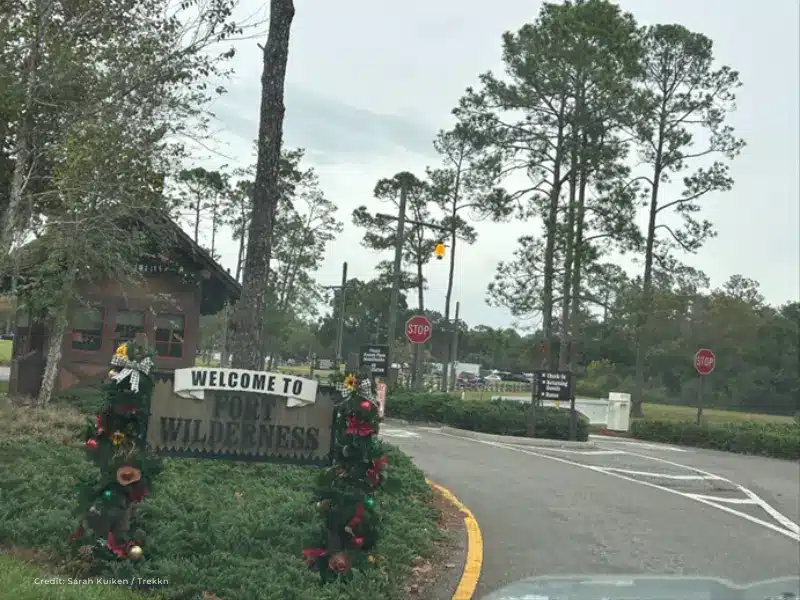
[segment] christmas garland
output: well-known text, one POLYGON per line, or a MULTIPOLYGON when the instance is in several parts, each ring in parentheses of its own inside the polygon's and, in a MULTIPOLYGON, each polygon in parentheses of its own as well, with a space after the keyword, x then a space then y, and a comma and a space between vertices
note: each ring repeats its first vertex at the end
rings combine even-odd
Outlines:
POLYGON ((381 456, 378 442, 379 418, 374 394, 369 380, 359 381, 355 375, 350 374, 336 387, 341 387, 341 395, 333 425, 334 449, 332 465, 320 474, 315 504, 326 520, 322 539, 326 540, 319 547, 303 550, 303 557, 309 566, 319 571, 323 580, 327 582, 350 577, 353 569, 364 569, 376 559, 368 553, 376 546, 378 538, 378 521, 375 494, 386 482, 387 456, 381 456))
POLYGON ((103 387, 105 402, 103 409, 93 418, 89 418, 84 438, 87 457, 99 467, 99 473, 79 486, 81 524, 69 539, 70 544, 82 559, 90 561, 138 560, 144 557, 144 531, 136 530, 131 534, 136 505, 148 495, 154 478, 162 468, 161 461, 148 451, 145 435, 154 380, 149 376, 153 368, 153 351, 143 344, 132 342, 119 346, 111 361, 112 368, 103 387))

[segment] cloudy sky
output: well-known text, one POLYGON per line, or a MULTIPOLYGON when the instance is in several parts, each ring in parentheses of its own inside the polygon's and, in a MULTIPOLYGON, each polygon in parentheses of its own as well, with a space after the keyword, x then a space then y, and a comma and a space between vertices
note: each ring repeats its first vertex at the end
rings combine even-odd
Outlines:
MULTIPOLYGON (((370 278, 374 264, 382 257, 360 247, 361 234, 350 222, 350 213, 359 204, 377 205, 370 195, 377 179, 405 170, 422 174, 424 166, 437 164, 431 142, 437 130, 450 124, 450 110, 479 73, 490 69, 500 73, 500 35, 534 19, 541 3, 525 0, 500 0, 488 4, 479 0, 407 0, 398 3, 363 0, 297 0, 287 77, 285 145, 307 148, 308 163, 316 168, 327 196, 337 204, 346 230, 329 249, 317 279, 324 285, 339 284, 342 261, 348 261, 350 277, 370 278)), ((735 272, 759 280, 767 300, 777 303, 800 297, 799 122, 799 4, 796 0, 741 1, 719 0, 621 0, 621 5, 644 24, 679 23, 713 38, 718 61, 739 70, 744 86, 738 91, 738 112, 729 120, 749 145, 731 168, 737 183, 733 191, 703 198, 704 215, 715 223, 720 234, 687 262, 707 272, 716 287, 735 272)), ((257 39, 239 42, 229 94, 216 104, 216 154, 207 154, 202 162, 213 168, 223 164, 245 165, 252 161, 252 143, 257 134, 261 63, 257 39)), ((539 224, 479 224, 479 242, 459 252, 454 299, 461 302, 461 317, 471 325, 510 326, 514 320, 506 310, 487 306, 483 297, 498 261, 510 259, 519 235, 538 232, 539 224)), ((434 261, 428 270, 427 308, 443 310, 448 261, 434 261)), ((230 240, 222 245, 223 264, 233 268, 236 246, 230 240)), ((242 0, 247 11, 261 11, 267 0, 242 0)))

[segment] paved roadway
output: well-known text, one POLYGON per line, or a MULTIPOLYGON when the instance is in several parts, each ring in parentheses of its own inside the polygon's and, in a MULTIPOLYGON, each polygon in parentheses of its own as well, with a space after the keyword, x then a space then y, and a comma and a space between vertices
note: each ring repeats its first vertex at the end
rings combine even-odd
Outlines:
POLYGON ((8 381, 10 376, 10 367, 6 366, 0 366, 0 381, 8 381))
POLYGON ((444 430, 387 422, 381 429, 382 436, 411 456, 432 480, 451 489, 473 512, 482 529, 484 562, 477 594, 478 598, 511 582, 533 575, 580 573, 605 574, 638 573, 704 575, 728 578, 738 583, 797 574, 800 569, 800 470, 798 463, 610 438, 593 438, 595 448, 552 447, 506 444, 483 439, 464 438, 444 430))

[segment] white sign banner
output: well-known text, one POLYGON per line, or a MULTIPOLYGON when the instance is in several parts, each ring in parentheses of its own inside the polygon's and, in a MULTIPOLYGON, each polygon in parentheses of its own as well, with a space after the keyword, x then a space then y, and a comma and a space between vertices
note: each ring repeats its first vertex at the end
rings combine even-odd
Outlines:
POLYGON ((379 417, 382 418, 384 417, 386 401, 387 391, 387 385, 384 383, 378 383, 376 387, 378 406, 379 417))
POLYGON ((183 369, 177 369, 174 374, 174 393, 184 398, 204 399, 205 390, 236 393, 254 393, 287 397, 287 407, 306 406, 315 403, 318 385, 317 381, 288 374, 229 368, 194 367, 183 369))

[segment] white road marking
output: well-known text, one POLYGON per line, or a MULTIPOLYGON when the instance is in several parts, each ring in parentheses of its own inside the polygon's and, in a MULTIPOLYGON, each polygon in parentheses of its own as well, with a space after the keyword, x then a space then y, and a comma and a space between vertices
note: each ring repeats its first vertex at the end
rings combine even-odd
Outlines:
POLYGON ((755 501, 749 498, 725 498, 716 496, 712 496, 700 494, 687 494, 695 499, 702 499, 707 500, 711 502, 718 502, 730 504, 748 504, 753 505, 757 504, 755 501))
MULTIPOLYGON (((563 458, 537 452, 525 448, 484 440, 463 437, 438 431, 438 435, 479 443, 522 453, 574 466, 614 477, 702 503, 773 531, 800 543, 800 533, 795 529, 799 526, 781 514, 782 519, 790 523, 792 527, 780 526, 734 509, 719 503, 700 496, 684 492, 650 482, 638 479, 593 465, 588 465, 563 458)), ((711 476, 712 474, 663 459, 658 459, 644 455, 637 455, 680 467, 691 469, 699 473, 711 476)), ((740 485, 729 482, 741 491, 746 490, 740 485)), ((758 504, 763 507, 762 503, 767 504, 759 498, 758 504)), ((759 497, 753 494, 753 500, 759 497)), ((772 511, 777 512, 774 508, 770 507, 772 511)))
POLYGON ((691 470, 702 475, 716 477, 719 481, 723 481, 737 488, 743 494, 756 503, 776 521, 800 538, 800 526, 796 523, 778 511, 759 496, 750 490, 726 478, 720 477, 706 471, 664 459, 638 453, 628 452, 633 456, 644 458, 673 466, 691 470))
POLYGON ((690 452, 690 450, 673 446, 658 444, 654 444, 633 440, 620 439, 612 436, 590 435, 589 438, 593 440, 608 443, 633 445, 645 448, 650 448, 660 450, 676 452, 690 452))
MULTIPOLYGON (((554 447, 539 447, 541 451, 568 453, 568 454, 604 456, 613 455, 621 455, 626 454, 626 452, 617 450, 577 450, 554 447)), ((530 446, 519 444, 509 444, 517 447, 526 448, 530 448, 530 446)))
POLYGON ((608 467, 600 467, 606 471, 612 471, 632 475, 637 475, 649 477, 653 477, 676 480, 723 480, 725 479, 715 475, 681 475, 667 474, 655 472, 651 472, 630 470, 608 467))
POLYGON ((418 433, 406 430, 398 429, 386 428, 382 428, 378 434, 387 437, 406 438, 410 438, 419 437, 418 433))

